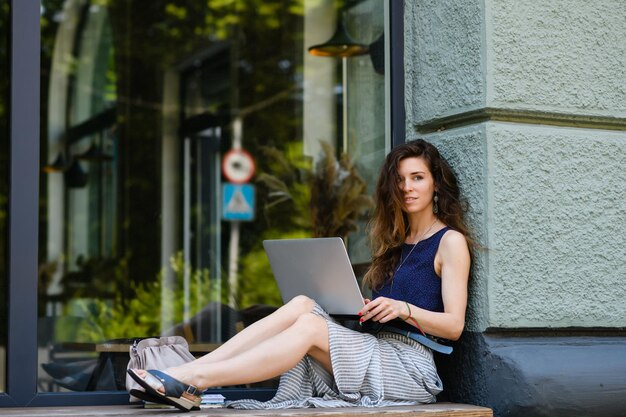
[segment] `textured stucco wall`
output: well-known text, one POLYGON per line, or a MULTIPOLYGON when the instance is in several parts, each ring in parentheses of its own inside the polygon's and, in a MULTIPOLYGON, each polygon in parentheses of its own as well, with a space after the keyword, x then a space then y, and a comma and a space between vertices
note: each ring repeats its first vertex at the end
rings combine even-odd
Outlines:
MULTIPOLYGON (((469 204, 468 220, 477 242, 485 248, 476 250, 470 291, 467 330, 481 331, 488 327, 626 327, 626 221, 626 133, 605 131, 489 122, 477 125, 421 136, 436 145, 457 173, 463 194, 469 204)), ((412 134, 407 139, 415 139, 418 135, 412 134)))
POLYGON ((486 91, 483 66, 485 62, 483 37, 484 17, 481 0, 423 0, 418 1, 405 1, 405 72, 407 131, 411 131, 415 125, 436 118, 484 107, 486 91))
POLYGON ((413 93, 406 99, 407 131, 426 121, 484 107, 618 117, 626 117, 626 2, 619 0, 592 2, 585 0, 520 1, 516 0, 418 0, 405 2, 405 88, 413 93))
MULTIPOLYGON (((465 128, 435 133, 422 137, 437 146, 441 153, 451 165, 457 176, 462 195, 468 206, 468 210, 466 220, 472 231, 473 238, 478 246, 488 247, 487 224, 487 185, 488 165, 485 125, 481 124, 465 128)), ((489 252, 478 248, 474 253, 471 278, 466 330, 471 331, 483 331, 488 325, 488 273, 489 252)), ((412 135, 406 139, 416 139, 417 135, 412 135)))
MULTIPOLYGON (((469 220, 480 243, 488 248, 476 255, 469 329, 480 331, 488 327, 562 327, 575 326, 626 327, 626 231, 625 169, 626 133, 568 127, 488 122, 422 136, 438 145, 456 169, 464 191, 471 204, 469 220)), ((580 0, 533 1, 493 0, 421 1, 405 2, 405 72, 408 140, 419 136, 414 127, 427 120, 483 107, 506 108, 545 112, 626 117, 626 1, 587 2, 580 0)))
POLYGON ((422 137, 436 144, 457 172, 463 192, 470 202, 469 223, 484 250, 477 250, 470 292, 467 332, 449 357, 438 357, 438 366, 446 388, 441 399, 491 406, 495 416, 618 416, 624 409, 623 337, 616 337, 626 324, 626 129, 612 131, 580 128, 584 126, 620 128, 620 118, 626 122, 626 0, 591 2, 583 0, 469 0, 445 1, 405 0, 405 55, 407 139, 422 137), (477 119, 450 118, 426 127, 447 129, 424 136, 417 133, 420 123, 485 107, 486 111, 467 114, 477 119), (594 327, 606 327, 610 337, 592 336, 594 327), (572 125, 567 127, 540 126, 539 122, 572 125), (554 118, 553 112, 571 116, 554 118), (574 326, 584 330, 558 330, 574 326), (533 327, 558 329, 533 331, 533 327), (519 121, 509 124, 495 119, 519 121))
POLYGON ((487 107, 523 109, 588 115, 593 114, 626 118, 626 0, 607 0, 599 1, 577 0, 524 1, 514 0, 485 0, 487 63, 487 107))
POLYGON ((488 178, 489 288, 490 325, 508 327, 626 326, 626 139, 626 133, 605 131, 496 123, 487 123, 488 160, 489 172, 488 178))

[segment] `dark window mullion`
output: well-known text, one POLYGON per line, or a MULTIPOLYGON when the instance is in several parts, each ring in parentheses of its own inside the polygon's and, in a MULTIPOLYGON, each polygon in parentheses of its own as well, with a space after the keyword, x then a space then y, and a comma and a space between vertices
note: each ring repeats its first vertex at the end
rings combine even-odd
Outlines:
POLYGON ((405 86, 404 73, 404 0, 390 0, 389 4, 390 18, 389 32, 390 40, 390 59, 391 63, 390 74, 391 129, 391 146, 394 147, 405 142, 406 130, 405 123, 405 94, 404 90, 405 86))
POLYGON ((7 393, 16 405, 26 405, 36 396, 37 364, 37 278, 39 171, 39 131, 40 15, 40 0, 13 0, 11 4, 10 101, 10 162, 8 278, 9 282, 9 324, 7 358, 7 393))

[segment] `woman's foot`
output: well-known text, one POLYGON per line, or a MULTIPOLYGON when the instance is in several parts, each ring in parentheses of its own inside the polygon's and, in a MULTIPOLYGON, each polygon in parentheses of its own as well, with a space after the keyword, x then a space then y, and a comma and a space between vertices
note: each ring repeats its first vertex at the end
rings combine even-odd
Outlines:
POLYGON ((200 394, 202 391, 193 385, 185 383, 177 379, 168 373, 157 370, 145 370, 129 369, 128 373, 135 381, 145 389, 146 393, 158 397, 167 403, 171 404, 184 411, 188 411, 195 407, 198 407, 201 401, 200 394))

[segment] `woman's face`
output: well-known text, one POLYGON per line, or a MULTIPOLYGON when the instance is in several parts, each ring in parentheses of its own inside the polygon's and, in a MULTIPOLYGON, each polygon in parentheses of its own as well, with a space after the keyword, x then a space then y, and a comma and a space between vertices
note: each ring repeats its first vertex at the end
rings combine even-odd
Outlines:
POLYGON ((398 167, 399 185, 404 195, 403 206, 403 211, 409 214, 416 213, 420 213, 426 210, 432 210, 432 203, 435 190, 435 186, 433 177, 424 158, 420 157, 410 157, 400 161, 398 167))

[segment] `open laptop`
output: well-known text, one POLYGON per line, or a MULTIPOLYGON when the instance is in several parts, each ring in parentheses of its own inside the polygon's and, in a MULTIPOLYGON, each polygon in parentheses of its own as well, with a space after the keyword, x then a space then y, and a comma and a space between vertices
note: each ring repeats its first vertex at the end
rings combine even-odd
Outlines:
POLYGON ((355 317, 365 304, 351 265, 343 240, 337 236, 330 238, 321 238, 264 240, 263 245, 267 253, 271 267, 284 302, 287 302, 297 295, 305 295, 315 300, 325 311, 334 316, 344 316, 355 317))
MULTIPOLYGON (((340 319, 354 319, 365 304, 355 276, 342 238, 321 238, 264 240, 263 245, 266 251, 284 303, 299 295, 304 295, 313 299, 329 314, 340 319)), ((452 347, 439 343, 431 337, 419 334, 412 330, 403 330, 392 325, 385 327, 385 331, 402 334, 436 351, 446 354, 452 353, 452 347)), ((369 320, 366 324, 373 325, 369 320)))

